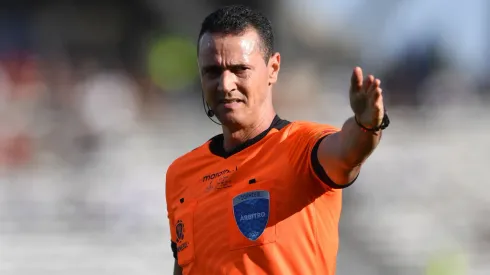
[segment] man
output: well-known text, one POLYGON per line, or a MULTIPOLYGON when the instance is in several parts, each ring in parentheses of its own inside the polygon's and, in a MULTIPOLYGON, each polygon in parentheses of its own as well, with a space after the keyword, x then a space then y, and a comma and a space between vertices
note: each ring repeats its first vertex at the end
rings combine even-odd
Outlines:
POLYGON ((353 70, 350 92, 350 102, 354 113, 339 130, 331 126, 307 122, 289 122, 276 116, 272 102, 272 88, 277 81, 280 68, 280 54, 273 51, 273 35, 270 22, 258 12, 242 6, 228 6, 211 13, 203 22, 198 42, 198 61, 205 103, 209 107, 208 116, 215 116, 222 124, 223 133, 214 137, 199 147, 174 161, 167 171, 166 196, 176 274, 334 274, 338 244, 338 225, 341 208, 341 189, 350 185, 358 175, 362 164, 380 142, 381 130, 389 124, 384 111, 379 79, 369 76, 364 79, 360 67, 353 70))

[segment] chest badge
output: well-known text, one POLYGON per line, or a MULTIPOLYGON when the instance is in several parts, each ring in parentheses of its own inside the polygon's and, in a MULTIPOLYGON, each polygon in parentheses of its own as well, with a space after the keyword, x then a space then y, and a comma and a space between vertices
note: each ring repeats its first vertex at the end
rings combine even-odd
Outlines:
POLYGON ((241 233, 248 239, 255 242, 262 234, 267 226, 270 214, 270 192, 263 190, 255 190, 247 192, 238 195, 233 198, 233 212, 235 221, 241 233))

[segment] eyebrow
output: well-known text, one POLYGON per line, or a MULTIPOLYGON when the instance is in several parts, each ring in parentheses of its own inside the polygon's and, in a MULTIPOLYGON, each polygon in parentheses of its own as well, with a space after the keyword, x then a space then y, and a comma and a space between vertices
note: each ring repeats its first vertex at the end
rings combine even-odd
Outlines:
POLYGON ((217 70, 221 70, 222 68, 221 66, 217 65, 207 65, 202 67, 202 71, 208 71, 217 70))
POLYGON ((207 71, 217 70, 230 69, 237 69, 245 67, 249 68, 253 67, 248 64, 242 63, 234 63, 236 64, 231 64, 226 66, 216 65, 209 65, 203 66, 202 71, 206 72, 207 71))

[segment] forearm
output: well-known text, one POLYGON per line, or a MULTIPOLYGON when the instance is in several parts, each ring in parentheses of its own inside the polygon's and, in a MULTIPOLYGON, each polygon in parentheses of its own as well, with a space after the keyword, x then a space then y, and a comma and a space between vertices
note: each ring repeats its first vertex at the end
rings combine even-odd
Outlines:
POLYGON ((178 264, 176 259, 174 263, 174 268, 173 275, 182 275, 182 270, 180 266, 178 264))
POLYGON ((344 124, 341 130, 338 134, 338 157, 343 166, 347 169, 358 167, 368 158, 377 146, 381 137, 381 131, 373 133, 374 132, 366 132, 361 129, 352 116, 344 124))
POLYGON ((380 140, 381 132, 374 133, 368 132, 364 132, 355 121, 354 117, 350 117, 344 124, 341 131, 327 136, 320 144, 318 151, 318 160, 326 173, 333 182, 339 185, 349 184, 356 178, 360 170, 361 164, 366 160, 376 147, 380 140))

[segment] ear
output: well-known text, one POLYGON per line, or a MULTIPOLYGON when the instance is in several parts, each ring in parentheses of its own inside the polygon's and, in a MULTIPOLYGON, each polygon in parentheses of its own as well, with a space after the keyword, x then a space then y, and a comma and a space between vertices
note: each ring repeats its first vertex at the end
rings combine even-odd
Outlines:
POLYGON ((268 65, 269 81, 269 85, 275 84, 277 81, 280 68, 281 57, 279 53, 277 51, 276 53, 272 55, 269 59, 268 65))

